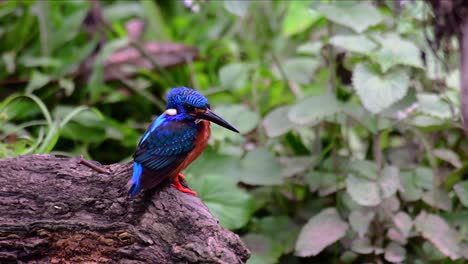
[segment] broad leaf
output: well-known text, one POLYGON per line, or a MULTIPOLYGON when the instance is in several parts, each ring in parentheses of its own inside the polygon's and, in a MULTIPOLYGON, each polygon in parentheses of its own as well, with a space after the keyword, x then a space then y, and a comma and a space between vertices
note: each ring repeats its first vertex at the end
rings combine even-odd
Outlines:
POLYGON ((406 249, 394 242, 390 242, 385 249, 385 253, 384 256, 385 260, 386 260, 393 263, 402 263, 406 258, 406 249))
POLYGON ((239 182, 241 176, 241 172, 239 170, 240 164, 240 160, 236 157, 221 154, 217 152, 211 147, 207 147, 200 157, 191 164, 188 168, 184 170, 185 173, 194 175, 198 177, 202 177, 207 173, 231 179, 239 182))
MULTIPOLYGON (((442 100, 440 96, 436 94, 428 93, 419 93, 417 95, 419 106, 418 111, 429 116, 444 119, 448 119, 452 117, 452 112, 448 103, 442 100)), ((456 111, 456 109, 453 110, 456 111)))
POLYGON ((361 35, 335 35, 328 41, 333 45, 342 48, 351 52, 353 52, 367 55, 371 53, 377 46, 376 44, 365 36, 361 35))
POLYGON ((407 213, 400 211, 394 216, 392 220, 395 225, 405 238, 409 236, 413 223, 411 218, 407 213))
POLYGON ((365 63, 359 63, 355 68, 353 72, 353 85, 365 108, 374 114, 380 113, 383 110, 404 97, 408 91, 409 81, 408 73, 402 68, 394 69, 384 74, 379 73, 372 65, 365 63))
POLYGON ((291 58, 284 61, 281 65, 282 71, 276 67, 273 72, 278 79, 284 79, 285 77, 289 80, 296 82, 300 84, 309 84, 312 79, 314 75, 314 71, 316 70, 319 65, 320 61, 316 59, 312 58, 300 57, 295 58, 291 58), (283 72, 285 76, 283 76, 283 72))
POLYGON ((242 63, 232 63, 223 66, 219 71, 219 79, 222 87, 232 90, 242 89, 246 86, 248 79, 248 74, 250 69, 249 65, 242 63))
POLYGON ((447 211, 451 211, 452 207, 452 201, 447 191, 437 188, 424 193, 422 197, 422 200, 426 203, 430 205, 435 208, 441 209, 447 211))
POLYGON ((249 220, 253 212, 253 201, 250 195, 244 190, 239 188, 236 184, 234 180, 224 177, 224 175, 210 175, 212 174, 201 177, 188 177, 187 179, 191 188, 198 192, 198 194, 201 199, 208 207, 213 215, 219 220, 221 225, 230 229, 237 229, 243 227, 249 220))
POLYGON ((427 213, 423 211, 416 217, 415 222, 415 226, 418 231, 438 249, 444 254, 449 257, 453 260, 459 258, 459 254, 460 250, 456 239, 456 232, 448 225, 444 219, 437 215, 427 213))
POLYGON ((297 124, 303 125, 312 124, 319 121, 323 120, 325 117, 333 115, 341 110, 341 105, 334 95, 328 93, 323 95, 317 96, 309 97, 303 100, 295 105, 291 107, 288 116, 291 121, 297 124))
POLYGON ((51 80, 51 76, 47 75, 35 70, 36 71, 33 71, 31 78, 25 90, 27 94, 28 93, 33 93, 34 91, 39 89, 46 85, 51 80))
POLYGON ((343 237, 348 229, 348 224, 341 219, 335 208, 329 208, 323 210, 308 221, 301 231, 298 239, 296 243, 296 255, 302 257, 314 256, 321 252, 326 247, 343 237))
POLYGON ((294 245, 300 230, 300 226, 298 226, 290 217, 283 215, 278 216, 270 216, 264 217, 260 219, 253 219, 250 229, 256 233, 264 235, 270 238, 275 246, 276 253, 286 254, 291 253, 294 249, 294 245))
POLYGON ((462 164, 460 158, 458 154, 452 150, 448 149, 434 149, 433 152, 434 156, 438 157, 438 158, 451 164, 456 168, 461 168, 462 166, 462 164))
POLYGON ((270 152, 262 148, 258 148, 254 150, 247 153, 247 154, 241 162, 241 181, 248 184, 255 185, 264 185, 269 186, 282 184, 283 180, 281 176, 281 168, 279 163, 274 155, 270 152))
MULTIPOLYGON (((239 130, 240 134, 245 134, 251 131, 258 125, 260 117, 257 113, 250 110, 246 107, 242 105, 222 105, 215 108, 214 111, 216 114, 222 117, 232 125, 239 130)), ((227 139, 235 140, 240 138, 240 135, 217 125, 212 123, 211 127, 212 131, 212 136, 215 140, 219 140, 221 141, 227 139)))
POLYGON ((320 18, 322 16, 317 12, 309 8, 311 3, 307 1, 294 0, 289 2, 288 8, 284 18, 282 28, 283 32, 286 36, 290 36, 304 31, 320 18))
POLYGON ((379 188, 378 184, 374 181, 369 180, 362 177, 356 176, 350 173, 348 175, 346 180, 347 190, 351 197, 355 201, 360 205, 365 206, 376 206, 381 202, 381 198, 379 194, 379 188))
POLYGON ((339 1, 332 4, 322 4, 316 9, 320 12, 328 19, 334 22, 343 26, 348 27, 359 33, 363 32, 369 27, 377 24, 383 21, 383 17, 377 9, 369 2, 359 1, 361 2, 343 1, 339 1))
POLYGON ((282 176, 285 177, 291 177, 304 172, 305 171, 312 165, 315 159, 309 156, 305 156, 303 157, 281 157, 279 160, 280 163, 282 168, 282 176))
POLYGON ((333 193, 340 189, 345 187, 344 177, 340 174, 324 172, 312 170, 304 176, 305 181, 308 185, 311 192, 319 191, 319 196, 325 196, 333 193))
POLYGON ((277 263, 279 258, 281 255, 281 251, 278 250, 278 246, 275 243, 273 239, 265 235, 261 234, 250 233, 242 237, 242 239, 251 252, 251 257, 248 259, 247 264, 273 264, 277 263))
POLYGON ((419 49, 415 44, 409 41, 405 40, 401 38, 396 34, 387 34, 383 36, 375 35, 376 40, 380 43, 381 47, 377 52, 376 50, 375 56, 372 56, 374 62, 379 63, 381 67, 383 72, 387 72, 391 67, 398 65, 406 65, 421 68, 423 67, 419 49))
POLYGON ((415 170, 411 171, 407 171, 400 173, 400 180, 401 184, 399 188, 399 191, 403 199, 407 201, 415 201, 421 199, 424 191, 432 189, 433 185, 434 176, 431 169, 420 167, 415 170))
POLYGON ((379 179, 379 184, 383 198, 387 198, 395 194, 399 186, 400 186, 399 171, 398 167, 392 166, 385 166, 382 170, 379 179))
POLYGON ((349 222, 353 230, 358 233, 359 237, 363 237, 367 232, 369 226, 375 215, 376 214, 372 211, 367 211, 353 210, 350 215, 349 218, 349 222))
POLYGON ((275 109, 269 113, 267 115, 262 122, 265 129, 266 134, 270 137, 277 137, 287 133, 293 126, 293 123, 289 120, 288 115, 290 108, 289 106, 282 106, 275 109))
POLYGON ((454 186, 454 188, 455 192, 460 200, 461 203, 466 207, 468 207, 468 181, 462 181, 464 182, 460 182, 454 186))

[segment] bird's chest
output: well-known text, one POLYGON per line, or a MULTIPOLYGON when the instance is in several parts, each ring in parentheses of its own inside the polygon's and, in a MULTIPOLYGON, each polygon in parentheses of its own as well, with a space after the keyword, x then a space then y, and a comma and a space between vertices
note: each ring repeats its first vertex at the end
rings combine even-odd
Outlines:
POLYGON ((186 168, 189 164, 199 157, 206 147, 210 136, 210 122, 208 121, 202 120, 199 124, 199 128, 195 141, 194 148, 188 155, 184 162, 183 162, 180 170, 182 170, 186 168))

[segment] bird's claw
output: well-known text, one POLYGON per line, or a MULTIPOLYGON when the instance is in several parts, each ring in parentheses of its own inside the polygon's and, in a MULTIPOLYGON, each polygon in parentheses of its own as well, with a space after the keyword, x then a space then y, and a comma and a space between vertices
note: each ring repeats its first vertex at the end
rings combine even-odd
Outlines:
POLYGON ((185 176, 181 173, 179 173, 174 179, 174 183, 172 184, 171 185, 178 190, 185 193, 191 194, 196 196, 197 194, 196 192, 188 188, 185 188, 180 182, 179 178, 185 179, 185 176))

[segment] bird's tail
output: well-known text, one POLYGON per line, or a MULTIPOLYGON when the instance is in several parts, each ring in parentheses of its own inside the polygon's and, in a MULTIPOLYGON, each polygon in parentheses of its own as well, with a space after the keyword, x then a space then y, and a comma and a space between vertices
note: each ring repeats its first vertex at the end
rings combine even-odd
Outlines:
POLYGON ((134 196, 138 193, 141 187, 140 182, 140 180, 142 173, 143 168, 142 165, 136 162, 134 162, 133 165, 133 174, 131 179, 129 183, 129 187, 128 194, 133 197, 134 196))

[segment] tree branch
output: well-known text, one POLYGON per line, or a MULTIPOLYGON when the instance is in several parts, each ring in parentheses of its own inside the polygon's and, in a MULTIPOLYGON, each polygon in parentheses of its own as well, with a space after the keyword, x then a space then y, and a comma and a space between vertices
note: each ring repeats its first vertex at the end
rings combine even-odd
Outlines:
POLYGON ((133 199, 127 197, 125 186, 131 172, 131 164, 114 164, 106 166, 97 165, 110 174, 101 173, 83 164, 79 158, 60 158, 48 155, 30 155, 0 160, 0 240, 0 262, 33 261, 40 263, 84 262, 105 263, 113 262, 152 263, 244 263, 251 255, 237 235, 221 227, 198 197, 182 193, 165 185, 156 190, 142 194, 133 199))

